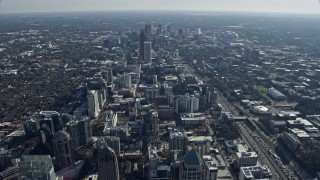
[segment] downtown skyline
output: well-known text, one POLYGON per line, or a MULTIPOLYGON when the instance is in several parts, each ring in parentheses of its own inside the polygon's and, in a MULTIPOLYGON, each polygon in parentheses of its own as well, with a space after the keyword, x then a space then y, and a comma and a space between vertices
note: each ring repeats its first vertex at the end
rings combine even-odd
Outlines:
POLYGON ((199 1, 187 0, 177 0, 173 1, 165 0, 161 1, 147 0, 136 0, 134 1, 126 0, 67 0, 69 1, 57 0, 53 1, 45 0, 40 1, 38 0, 0 0, 0 13, 14 13, 37 12, 85 11, 114 11, 118 10, 141 11, 177 10, 184 11, 182 10, 203 11, 223 11, 246 12, 266 12, 287 13, 310 14, 318 14, 320 11, 320 4, 318 0, 311 0, 307 1, 299 0, 283 0, 279 1, 275 0, 271 0, 267 1, 263 0, 240 0, 234 1, 228 0, 224 1, 218 0, 203 0, 199 1))

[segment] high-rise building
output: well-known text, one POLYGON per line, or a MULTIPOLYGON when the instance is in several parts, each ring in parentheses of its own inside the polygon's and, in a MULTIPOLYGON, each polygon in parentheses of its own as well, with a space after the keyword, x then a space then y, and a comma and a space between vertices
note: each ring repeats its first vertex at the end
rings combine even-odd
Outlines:
POLYGON ((93 90, 89 91, 88 92, 87 98, 88 104, 88 113, 89 117, 94 118, 96 118, 97 117, 100 110, 99 107, 98 95, 97 91, 93 90))
POLYGON ((173 94, 173 86, 168 84, 169 83, 164 83, 163 86, 164 90, 164 94, 166 95, 170 95, 173 94))
POLYGON ((159 24, 157 30, 157 35, 160 35, 162 32, 162 26, 163 25, 159 24))
POLYGON ((104 136, 102 137, 105 144, 106 145, 112 149, 113 149, 117 156, 121 155, 120 154, 120 137, 114 136, 104 136))
POLYGON ((104 144, 99 146, 97 154, 98 170, 98 179, 103 180, 119 180, 119 170, 117 157, 115 152, 109 147, 104 144))
POLYGON ((157 153, 156 148, 150 148, 149 151, 149 177, 152 178, 157 178, 157 173, 158 161, 158 157, 157 153))
POLYGON ((176 100, 175 101, 175 109, 176 113, 181 113, 188 112, 189 106, 189 98, 185 96, 181 95, 182 96, 177 96, 176 100))
POLYGON ((106 89, 100 89, 102 90, 97 90, 98 96, 99 108, 101 108, 105 105, 104 104, 106 101, 107 94, 105 93, 107 93, 106 89))
POLYGON ((203 159, 206 171, 206 180, 215 180, 217 179, 218 171, 218 163, 217 158, 216 160, 213 156, 209 155, 204 155, 206 156, 202 156, 202 160, 203 159))
POLYGON ((112 68, 108 68, 107 71, 107 82, 112 83, 113 83, 113 69, 112 68))
POLYGON ((177 157, 174 157, 178 159, 179 159, 184 156, 187 150, 187 145, 188 141, 186 132, 183 129, 182 131, 175 129, 171 129, 170 127, 169 132, 169 137, 170 135, 169 144, 169 150, 172 152, 176 152, 177 157))
POLYGON ((0 171, 2 171, 6 169, 8 167, 12 165, 13 155, 12 151, 3 149, 0 149, 0 171))
POLYGON ((199 96, 194 96, 194 95, 190 97, 190 108, 189 112, 191 113, 198 112, 199 110, 199 96))
POLYGON ((145 34, 147 39, 150 40, 153 33, 153 25, 151 24, 146 24, 145 27, 145 34))
POLYGON ((255 166, 257 164, 258 160, 258 156, 256 152, 237 152, 236 155, 236 162, 239 167, 251 166, 255 166))
POLYGON ((131 88, 131 74, 124 73, 126 74, 118 74, 117 77, 117 87, 118 89, 127 88, 131 88))
POLYGON ((71 164, 74 163, 74 156, 73 150, 74 150, 71 139, 70 134, 63 130, 59 130, 54 136, 53 140, 54 148, 57 160, 58 160, 59 167, 62 168, 66 167, 71 164))
POLYGON ((175 101, 175 111, 178 113, 187 113, 185 112, 191 113, 198 112, 199 110, 199 97, 194 95, 191 96, 188 94, 184 95, 178 96, 177 97, 175 101))
POLYGON ((145 96, 146 100, 151 101, 153 101, 156 97, 157 96, 159 95, 159 89, 155 88, 148 88, 146 89, 145 90, 145 96))
POLYGON ((24 128, 27 140, 28 139, 30 139, 36 137, 38 135, 37 124, 35 120, 33 119, 29 119, 31 120, 27 120, 24 124, 24 128))
POLYGON ((152 45, 150 41, 145 41, 144 44, 144 63, 148 64, 151 63, 151 55, 152 45))
POLYGON ((144 30, 142 29, 140 34, 139 45, 139 62, 144 62, 144 43, 146 40, 146 36, 144 30))
POLYGON ((153 84, 157 84, 158 80, 158 76, 157 75, 153 75, 153 84))
POLYGON ((172 28, 170 24, 169 25, 168 23, 167 28, 166 30, 168 34, 171 33, 172 28))
POLYGON ((61 121, 60 115, 58 112, 54 111, 41 111, 39 114, 35 115, 37 129, 39 133, 40 139, 43 144, 51 144, 52 142, 52 138, 54 134, 63 128, 62 119, 61 121))
POLYGON ((158 114, 156 110, 150 110, 149 114, 148 123, 148 133, 156 135, 158 131, 159 127, 158 126, 158 114))
POLYGON ((202 29, 200 28, 196 28, 196 35, 201 35, 202 33, 202 29))
POLYGON ((288 133, 289 132, 284 132, 280 137, 286 146, 293 152, 297 151, 300 148, 301 144, 301 143, 298 137, 294 134, 288 133))
POLYGON ((19 162, 18 161, 19 172, 21 180, 39 179, 44 180, 56 180, 56 175, 54 171, 54 168, 51 157, 48 155, 23 155, 19 162))
POLYGON ((76 148, 86 144, 91 141, 92 135, 91 122, 89 118, 87 117, 83 117, 83 118, 77 121, 71 121, 66 124, 66 131, 70 134, 74 147, 76 148))
POLYGON ((199 155, 197 151, 194 149, 189 150, 184 157, 183 161, 180 165, 179 172, 179 180, 193 179, 200 180, 206 180, 206 169, 202 159, 199 155))
POLYGON ((183 36, 184 34, 184 30, 182 29, 178 29, 178 36, 183 36))

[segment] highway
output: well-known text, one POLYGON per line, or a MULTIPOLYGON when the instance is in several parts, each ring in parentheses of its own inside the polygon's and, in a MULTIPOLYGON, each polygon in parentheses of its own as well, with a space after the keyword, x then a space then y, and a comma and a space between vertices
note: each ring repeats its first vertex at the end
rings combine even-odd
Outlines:
POLYGON ((242 135, 244 141, 250 146, 259 154, 260 162, 263 164, 268 166, 273 174, 273 179, 293 180, 300 179, 296 177, 295 177, 293 173, 284 165, 281 162, 281 160, 276 158, 272 157, 270 153, 268 152, 270 149, 258 136, 255 132, 251 131, 249 127, 244 124, 244 122, 236 122, 236 123, 239 128, 242 135))
MULTIPOLYGON (((237 126, 238 126, 244 141, 248 145, 253 149, 259 154, 260 154, 259 159, 262 165, 267 165, 270 169, 273 174, 273 179, 277 179, 292 180, 298 179, 291 170, 287 166, 282 163, 280 159, 274 159, 268 152, 270 148, 267 144, 265 144, 261 138, 247 126, 242 122, 236 122, 237 126)), ((224 98, 219 92, 218 97, 218 101, 225 110, 230 112, 234 115, 238 115, 238 112, 233 105, 228 102, 226 98, 224 98)))
MULTIPOLYGON (((238 126, 242 135, 244 141, 248 145, 258 153, 262 155, 258 157, 262 165, 267 165, 270 169, 273 174, 273 179, 288 179, 292 180, 299 179, 288 166, 283 164, 280 158, 276 159, 268 152, 270 148, 259 136, 250 130, 246 125, 241 122, 237 122, 237 126, 238 126)), ((249 117, 254 118, 254 116, 249 112, 245 110, 237 103, 232 103, 234 104, 229 103, 227 99, 220 93, 218 93, 217 102, 222 106, 224 110, 230 112, 234 116, 239 116, 239 110, 249 117)), ((301 177, 311 177, 303 171, 295 161, 290 158, 286 157, 286 159, 291 159, 289 166, 293 167, 301 177)), ((187 64, 185 72, 192 74, 196 76, 201 80, 205 82, 208 81, 208 77, 199 77, 193 68, 188 65, 187 64)), ((265 137, 275 144, 275 142, 267 136, 264 133, 259 127, 256 127, 265 137)))
POLYGON ((217 100, 220 105, 221 103, 221 105, 224 109, 225 111, 229 112, 234 116, 238 116, 239 114, 237 110, 228 102, 226 98, 224 98, 219 92, 218 95, 217 100))

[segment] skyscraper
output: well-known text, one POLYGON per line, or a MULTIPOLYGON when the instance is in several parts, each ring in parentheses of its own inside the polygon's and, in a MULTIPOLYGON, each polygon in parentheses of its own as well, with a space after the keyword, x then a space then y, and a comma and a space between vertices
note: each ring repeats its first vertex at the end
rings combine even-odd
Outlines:
POLYGON ((89 91, 88 92, 87 98, 88 104, 88 113, 89 117, 94 118, 96 118, 98 115, 100 109, 99 108, 98 95, 97 91, 93 90, 89 91))
POLYGON ((199 95, 192 95, 190 98, 190 108, 189 112, 194 113, 194 112, 198 112, 199 110, 199 95))
POLYGON ((61 130, 63 126, 62 121, 58 112, 54 111, 41 111, 40 113, 35 116, 37 129, 39 133, 40 139, 43 144, 50 144, 53 142, 51 141, 53 136, 57 131, 61 130))
POLYGON ((147 39, 150 40, 153 33, 153 25, 151 24, 146 24, 145 27, 145 34, 147 39))
POLYGON ((182 113, 189 112, 190 106, 190 98, 188 96, 184 95, 180 95, 176 97, 175 104, 175 111, 178 113, 182 113))
POLYGON ((55 153, 59 164, 60 168, 63 168, 74 163, 73 148, 70 135, 66 131, 62 130, 59 130, 54 136, 53 141, 55 153))
POLYGON ((155 135, 157 134, 159 128, 158 123, 159 119, 158 121, 158 112, 155 110, 150 110, 149 115, 148 121, 149 119, 148 126, 148 133, 155 135))
POLYGON ((76 121, 70 121, 70 122, 66 124, 66 131, 70 134, 74 147, 76 148, 86 144, 91 141, 92 135, 91 122, 89 118, 88 117, 84 117, 80 120, 76 121))
POLYGON ((100 137, 104 139, 102 141, 106 142, 105 143, 105 145, 106 145, 112 149, 113 149, 117 156, 119 156, 120 152, 120 137, 116 136, 104 136, 100 137))
POLYGON ((158 161, 158 157, 156 149, 156 147, 152 148, 150 148, 149 151, 149 177, 152 178, 157 178, 157 173, 158 161))
POLYGON ((169 149, 171 154, 176 154, 176 157, 171 158, 174 159, 179 159, 182 157, 183 157, 187 150, 187 135, 185 131, 184 130, 182 131, 175 129, 169 129, 169 133, 170 137, 169 142, 169 149))
POLYGON ((38 135, 37 124, 35 120, 33 119, 29 119, 31 120, 27 120, 24 124, 24 128, 27 140, 28 139, 30 139, 37 136, 38 135))
POLYGON ((162 25, 160 24, 159 23, 157 31, 157 35, 160 35, 162 32, 162 25))
POLYGON ((54 168, 51 157, 48 155, 23 155, 19 162, 18 161, 19 172, 21 180, 39 179, 44 180, 56 180, 56 175, 54 171, 54 168))
POLYGON ((199 111, 199 95, 194 95, 184 94, 186 95, 181 95, 177 96, 176 100, 175 101, 175 111, 178 113, 184 113, 188 112, 189 113, 193 113, 199 111))
POLYGON ((108 68, 106 72, 105 80, 109 83, 113 83, 113 72, 112 68, 108 68))
POLYGON ((149 88, 145 89, 145 96, 146 100, 152 102, 159 94, 159 89, 155 88, 149 88))
POLYGON ((119 170, 117 157, 115 152, 110 148, 104 144, 102 146, 100 143, 100 147, 98 149, 97 159, 98 165, 98 178, 101 180, 119 180, 119 170))
POLYGON ((139 45, 139 62, 144 62, 144 43, 146 40, 146 36, 144 30, 142 29, 140 34, 139 45))
POLYGON ((167 33, 170 34, 172 29, 170 24, 168 24, 167 27, 167 33))
POLYGON ((131 78, 131 74, 126 73, 124 74, 118 74, 117 77, 117 87, 118 89, 127 88, 131 88, 131 84, 132 86, 131 81, 132 83, 131 78))
POLYGON ((195 149, 190 149, 192 150, 188 151, 184 157, 183 161, 180 165, 179 172, 179 180, 191 179, 198 180, 206 180, 206 169, 202 159, 199 155, 195 149))
POLYGON ((145 41, 144 44, 144 61, 146 64, 151 63, 151 52, 152 46, 150 41, 145 41))

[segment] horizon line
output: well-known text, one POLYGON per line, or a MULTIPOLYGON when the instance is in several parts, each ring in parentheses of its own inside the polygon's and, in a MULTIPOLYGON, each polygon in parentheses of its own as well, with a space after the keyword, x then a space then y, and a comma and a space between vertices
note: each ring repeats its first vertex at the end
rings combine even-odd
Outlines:
POLYGON ((0 14, 30 14, 51 13, 78 13, 99 12, 130 12, 139 13, 137 12, 146 13, 150 13, 169 12, 173 12, 177 13, 184 12, 209 12, 214 13, 212 12, 221 13, 246 13, 251 14, 249 13, 256 14, 279 14, 286 15, 284 14, 291 15, 320 15, 320 12, 304 12, 284 11, 264 11, 244 10, 213 10, 215 9, 209 10, 203 10, 183 9, 176 9, 178 10, 170 9, 169 10, 163 9, 152 10, 148 9, 114 9, 110 10, 106 9, 107 10, 64 10, 58 11, 60 10, 46 11, 35 11, 15 12, 0 12, 0 14))

